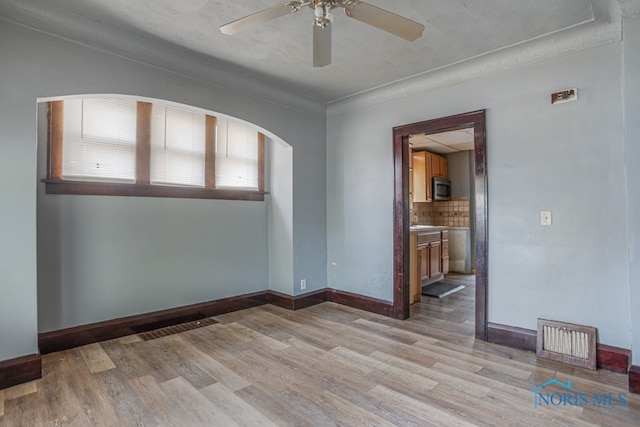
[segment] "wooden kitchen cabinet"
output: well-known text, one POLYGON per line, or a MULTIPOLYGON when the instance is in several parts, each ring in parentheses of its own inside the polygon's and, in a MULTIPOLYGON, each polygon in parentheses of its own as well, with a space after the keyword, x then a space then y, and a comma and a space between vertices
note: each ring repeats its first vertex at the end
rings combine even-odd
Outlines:
POLYGON ((430 270, 429 268, 430 264, 430 254, 428 245, 423 245, 417 248, 419 264, 418 265, 418 276, 420 279, 420 281, 425 280, 429 278, 430 270))
POLYGON ((430 202, 433 200, 432 191, 432 185, 433 177, 448 178, 448 168, 446 158, 426 151, 412 152, 410 163, 411 167, 410 182, 410 190, 413 202, 430 202))
POLYGON ((429 277, 434 277, 438 275, 442 274, 441 265, 442 258, 441 251, 441 241, 437 241, 435 242, 431 242, 429 246, 429 271, 430 269, 429 277))
POLYGON ((442 156, 434 154, 431 154, 431 160, 432 176, 442 178, 448 178, 448 167, 446 158, 442 156))
POLYGON ((448 236, 448 231, 442 231, 441 258, 441 270, 442 274, 447 274, 449 271, 449 267, 448 236))
POLYGON ((413 198, 413 202, 428 202, 432 201, 432 166, 431 153, 424 151, 419 152, 413 152, 411 157, 412 169, 412 179, 411 179, 413 198))
POLYGON ((442 279, 443 275, 448 271, 448 230, 436 229, 432 229, 427 231, 412 231, 410 235, 410 293, 409 302, 413 303, 421 300, 422 282, 427 281, 435 282, 442 279))

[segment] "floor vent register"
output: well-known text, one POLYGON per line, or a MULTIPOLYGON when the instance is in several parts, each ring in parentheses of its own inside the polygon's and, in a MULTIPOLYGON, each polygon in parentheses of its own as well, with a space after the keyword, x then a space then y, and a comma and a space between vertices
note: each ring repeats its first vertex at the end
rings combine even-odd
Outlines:
POLYGON ((596 346, 596 336, 597 330, 593 327, 542 319, 538 319, 537 328, 537 349, 536 353, 538 357, 549 359, 576 366, 592 369, 597 369, 596 346))
POLYGON ((219 323, 217 321, 211 318, 203 318, 205 319, 196 320, 189 322, 173 325, 136 334, 143 340, 147 341, 195 329, 219 323))

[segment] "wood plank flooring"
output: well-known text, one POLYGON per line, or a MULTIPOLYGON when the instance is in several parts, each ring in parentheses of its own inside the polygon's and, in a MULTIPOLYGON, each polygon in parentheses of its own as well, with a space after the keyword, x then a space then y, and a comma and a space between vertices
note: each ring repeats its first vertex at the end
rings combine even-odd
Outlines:
POLYGON ((517 425, 640 426, 640 396, 627 393, 627 376, 606 371, 591 371, 536 359, 535 354, 477 341, 473 337, 474 276, 449 275, 448 280, 466 284, 466 288, 442 299, 426 298, 411 307, 411 319, 400 321, 328 302, 295 312, 269 305, 214 317, 218 323, 145 342, 135 335, 43 356, 43 379, 0 391, 0 426, 201 426, 348 426, 357 425, 380 426, 512 426, 517 425), (534 408, 533 388, 553 378, 571 385, 577 392, 618 395, 625 392, 626 405, 608 407, 563 405, 534 408))

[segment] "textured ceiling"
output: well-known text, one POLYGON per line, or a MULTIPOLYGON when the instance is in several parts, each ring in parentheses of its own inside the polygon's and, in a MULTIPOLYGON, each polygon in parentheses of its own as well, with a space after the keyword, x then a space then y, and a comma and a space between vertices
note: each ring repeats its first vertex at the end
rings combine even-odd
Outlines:
MULTIPOLYGON (((108 39, 117 40, 118 53, 152 62, 149 46, 164 46, 167 52, 179 52, 174 62, 189 55, 211 66, 249 75, 280 86, 300 95, 326 103, 398 80, 433 70, 594 20, 593 2, 589 0, 405 0, 368 0, 369 3, 425 24, 424 36, 415 42, 409 42, 347 17, 338 9, 333 25, 332 65, 321 68, 312 67, 312 10, 306 7, 296 14, 285 16, 233 36, 224 35, 217 29, 220 25, 282 2, 278 0, 233 1, 227 0, 50 0, 0 0, 0 17, 98 47, 108 39)), ((171 57, 168 53, 161 66, 166 66, 171 57)))

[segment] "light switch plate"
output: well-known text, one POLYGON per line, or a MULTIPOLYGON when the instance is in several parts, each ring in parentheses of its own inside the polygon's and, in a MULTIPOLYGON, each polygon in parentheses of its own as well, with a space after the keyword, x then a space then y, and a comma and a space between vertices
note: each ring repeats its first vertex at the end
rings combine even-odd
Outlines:
POLYGON ((546 226, 550 226, 551 224, 551 211, 541 211, 541 225, 546 226))

